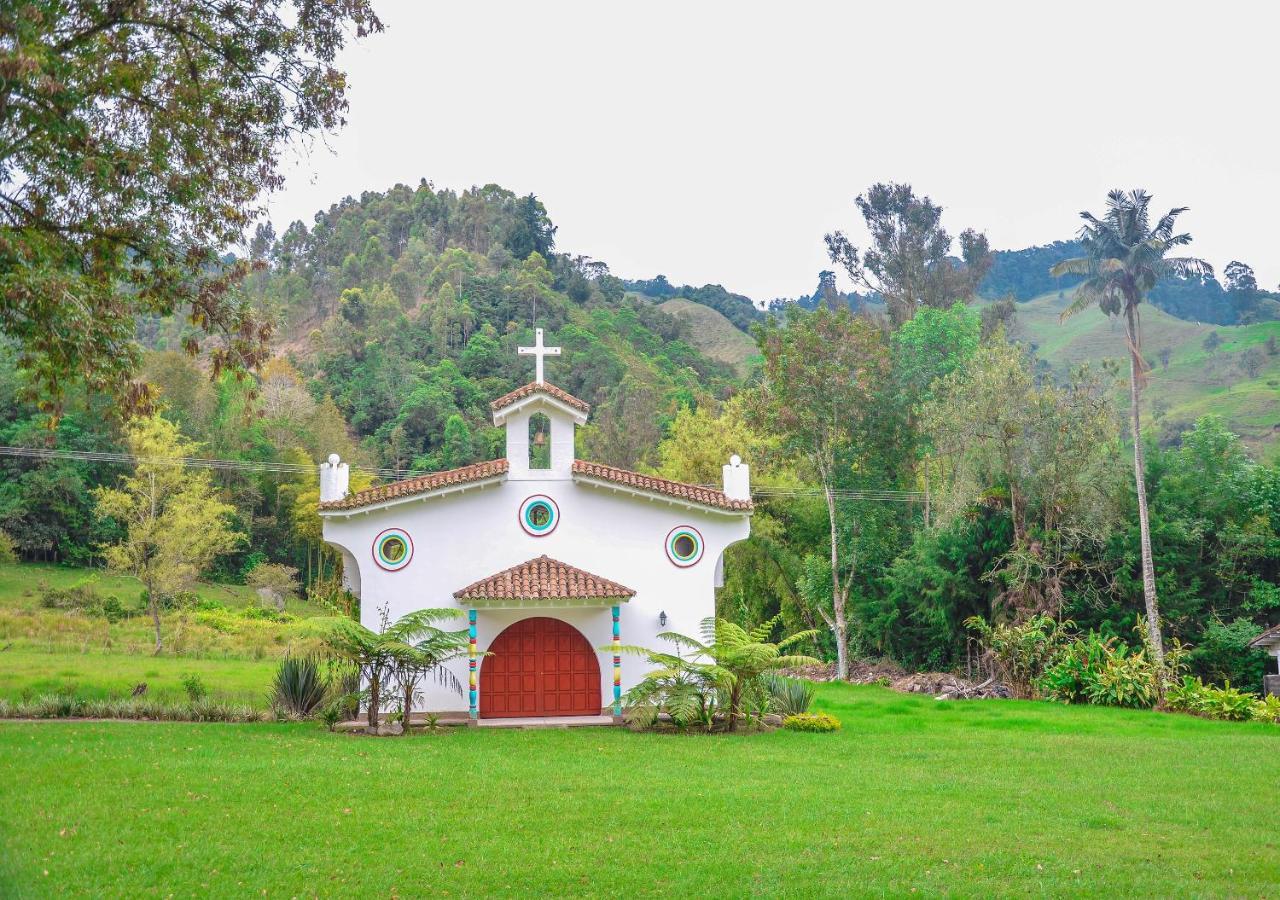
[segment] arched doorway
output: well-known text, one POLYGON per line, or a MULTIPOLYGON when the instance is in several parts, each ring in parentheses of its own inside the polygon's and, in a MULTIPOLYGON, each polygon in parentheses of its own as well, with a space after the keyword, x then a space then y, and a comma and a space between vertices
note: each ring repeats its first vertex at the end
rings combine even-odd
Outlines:
POLYGON ((547 617, 533 617, 516 622, 501 632, 488 648, 490 655, 483 658, 480 673, 479 705, 481 718, 601 715, 601 681, 597 654, 585 637, 569 623, 547 617))

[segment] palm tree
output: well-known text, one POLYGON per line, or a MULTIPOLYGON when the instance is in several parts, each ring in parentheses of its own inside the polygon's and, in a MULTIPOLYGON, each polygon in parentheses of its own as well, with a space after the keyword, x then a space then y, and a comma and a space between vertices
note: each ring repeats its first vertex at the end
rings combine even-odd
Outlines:
POLYGON ((417 686, 427 675, 434 675, 440 683, 458 693, 463 694, 461 682, 445 667, 446 663, 461 656, 469 650, 467 630, 447 631, 436 628, 433 622, 456 619, 461 613, 456 609, 423 609, 406 615, 390 623, 388 606, 380 609, 380 628, 376 631, 350 618, 337 617, 319 621, 329 652, 334 659, 347 666, 368 684, 367 724, 371 731, 379 725, 379 713, 385 701, 384 691, 394 679, 400 690, 403 701, 405 734, 409 733, 409 713, 417 686))
POLYGON ((1130 360, 1130 420, 1134 451, 1134 471, 1139 513, 1143 585, 1149 643, 1158 666, 1163 666, 1163 651, 1151 545, 1140 422, 1139 400, 1149 367, 1141 353, 1140 303, 1162 277, 1212 276, 1211 265, 1194 257, 1168 257, 1169 250, 1191 243, 1190 234, 1174 232, 1176 220, 1187 208, 1173 208, 1150 227, 1148 208, 1152 197, 1144 190, 1125 192, 1115 189, 1108 194, 1107 210, 1101 219, 1086 211, 1080 214, 1085 221, 1079 236, 1087 256, 1063 261, 1049 269, 1052 276, 1072 274, 1085 276, 1071 305, 1062 313, 1062 320, 1095 304, 1107 315, 1123 317, 1130 360))
POLYGON ((639 647, 622 648, 646 657, 655 668, 628 694, 629 706, 641 706, 648 714, 641 717, 654 720, 660 707, 666 707, 677 722, 703 717, 707 709, 709 692, 726 692, 729 703, 727 729, 734 732, 740 719, 744 688, 764 673, 785 668, 819 664, 820 660, 804 655, 789 655, 782 652, 798 643, 811 640, 818 634, 816 630, 801 631, 775 643, 767 640, 781 619, 781 614, 749 630, 727 620, 708 617, 701 622, 701 639, 674 632, 665 632, 657 635, 691 652, 691 658, 657 652, 639 647))

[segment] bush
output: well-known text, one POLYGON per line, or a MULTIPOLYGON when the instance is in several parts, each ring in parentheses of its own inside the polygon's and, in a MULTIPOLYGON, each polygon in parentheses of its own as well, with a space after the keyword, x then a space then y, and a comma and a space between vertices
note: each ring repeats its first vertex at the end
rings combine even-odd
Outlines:
POLYGON ((1280 696, 1270 695, 1256 702, 1253 708, 1253 719, 1280 725, 1280 696))
POLYGON ((44 608, 63 611, 85 611, 101 605, 101 600, 92 585, 86 584, 73 585, 67 588, 53 588, 42 582, 38 588, 41 592, 40 603, 44 608))
POLYGON ((189 673, 181 677, 182 683, 187 694, 189 700, 194 703, 204 700, 209 693, 198 673, 189 673))
POLYGON ((88 583, 75 585, 67 588, 52 588, 42 582, 38 589, 41 591, 40 602, 44 608, 70 612, 79 612, 85 615, 104 618, 113 623, 118 622, 132 614, 115 595, 101 597, 93 585, 88 583))
POLYGON ((841 724, 837 718, 827 713, 804 713, 785 717, 782 722, 783 727, 790 730, 806 732, 831 732, 840 730, 841 724))
POLYGON ((1190 713, 1208 718, 1230 721, 1243 721, 1252 719, 1264 721, 1280 721, 1280 698, 1270 697, 1261 702, 1252 695, 1231 687, 1229 681, 1221 688, 1204 684, 1199 677, 1186 676, 1180 684, 1172 686, 1166 691, 1165 704, 1168 709, 1190 713))
POLYGON ((260 561, 246 574, 246 584, 253 588, 261 600, 268 602, 278 611, 283 612, 288 600, 297 598, 299 592, 298 571, 295 567, 260 561))
POLYGON ((1038 689, 1046 698, 1068 703, 1089 702, 1088 690, 1096 683, 1098 673, 1106 666, 1114 651, 1114 639, 1102 637, 1094 632, 1085 637, 1075 640, 1062 649, 1056 661, 1047 669, 1037 682, 1038 689))
POLYGON ((1090 702, 1097 705, 1148 709, 1155 705, 1159 697, 1158 673, 1153 663, 1142 652, 1128 653, 1127 648, 1122 645, 1113 652, 1085 690, 1090 702))
POLYGON ((193 702, 172 704, 143 697, 91 700, 85 700, 62 694, 52 694, 16 702, 0 699, 0 718, 64 718, 75 717, 161 721, 228 722, 257 722, 266 719, 263 711, 247 705, 236 705, 206 698, 193 702))
POLYGON ((1252 649, 1247 645, 1264 630, 1248 619, 1238 618, 1228 623, 1216 620, 1209 622, 1188 655, 1191 671, 1210 683, 1230 682, 1244 685, 1251 689, 1260 688, 1269 657, 1262 650, 1252 649))
POLYGON ((784 716, 806 713, 811 705, 815 694, 815 686, 810 682, 769 673, 764 678, 764 684, 771 698, 773 710, 784 716))
POLYGON ((300 718, 309 717, 323 702, 328 691, 328 683, 322 672, 321 663, 313 656, 286 656, 281 660, 274 679, 270 700, 273 708, 287 715, 300 718))
POLYGON ((1048 668, 1054 664, 1070 637, 1071 622, 1065 621, 1060 623, 1047 616, 1040 615, 1031 618, 1019 625, 1002 624, 993 627, 978 616, 968 618, 964 624, 978 634, 983 644, 984 654, 999 678, 1010 690, 1015 697, 1028 698, 1035 696, 1037 683, 1048 668))
POLYGON ((0 564, 13 564, 18 562, 16 541, 6 532, 0 529, 0 564))

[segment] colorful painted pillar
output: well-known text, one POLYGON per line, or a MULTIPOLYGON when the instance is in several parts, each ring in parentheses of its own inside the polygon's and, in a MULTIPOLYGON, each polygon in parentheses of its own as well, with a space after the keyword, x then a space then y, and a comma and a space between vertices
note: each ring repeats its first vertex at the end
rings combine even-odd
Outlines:
POLYGON ((469 632, 469 715, 472 720, 477 719, 478 715, 477 645, 477 610, 473 608, 468 610, 469 632))
POLYGON ((616 605, 612 607, 612 638, 613 660, 613 715, 622 716, 621 685, 621 653, 620 630, 620 607, 616 605))

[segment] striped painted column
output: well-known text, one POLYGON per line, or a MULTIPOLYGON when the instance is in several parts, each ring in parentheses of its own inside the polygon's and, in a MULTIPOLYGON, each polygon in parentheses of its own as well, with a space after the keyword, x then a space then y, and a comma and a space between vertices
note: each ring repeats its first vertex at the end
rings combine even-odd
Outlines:
POLYGON ((477 612, 474 608, 468 610, 469 630, 469 715, 471 719, 476 719, 478 715, 477 646, 477 612))
POLYGON ((621 716, 622 712, 621 689, 621 663, 620 620, 620 607, 616 605, 612 607, 612 638, 613 660, 613 712, 615 716, 621 716))

